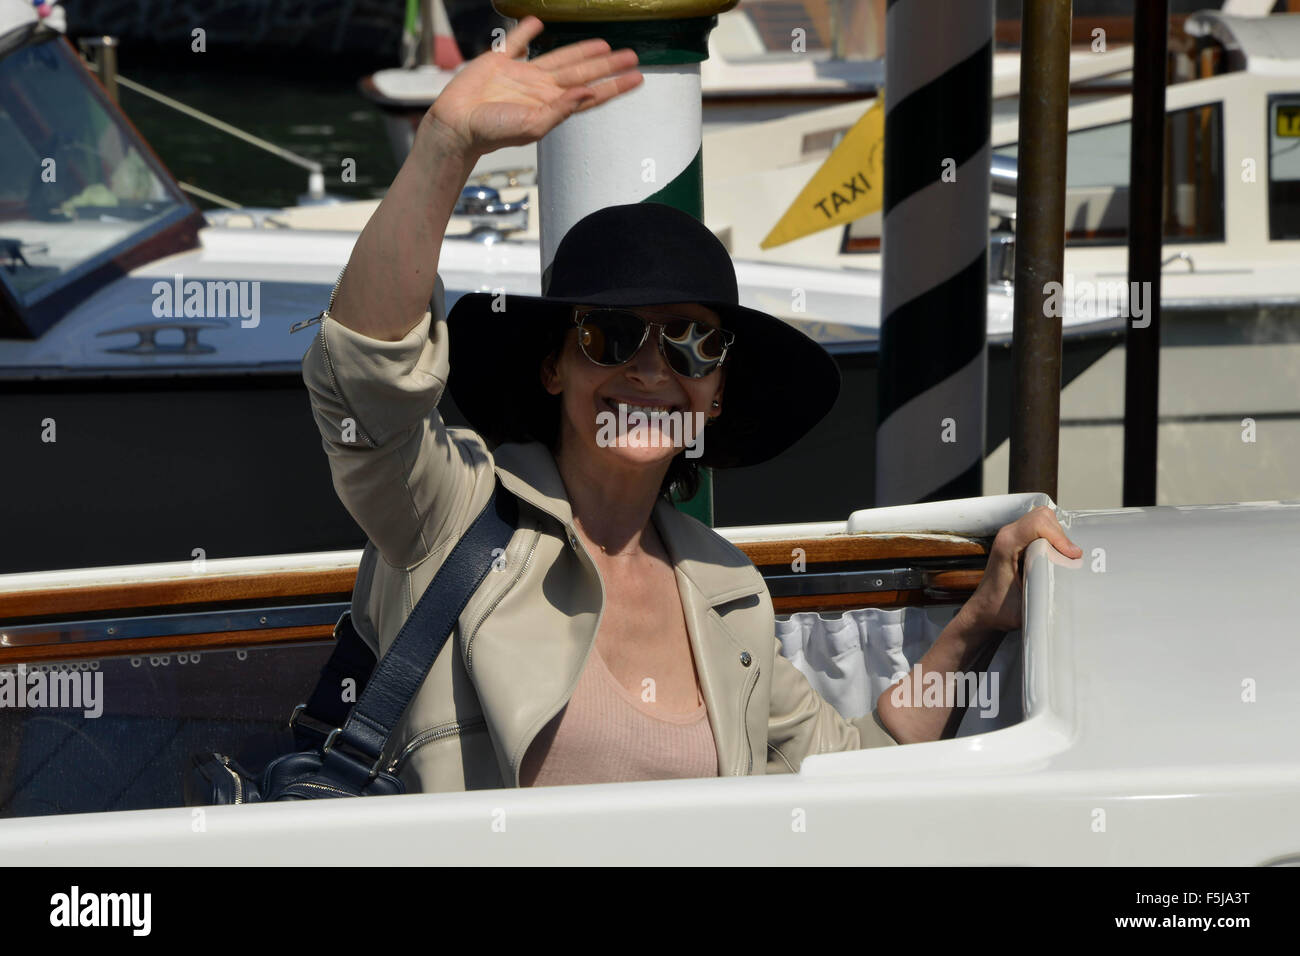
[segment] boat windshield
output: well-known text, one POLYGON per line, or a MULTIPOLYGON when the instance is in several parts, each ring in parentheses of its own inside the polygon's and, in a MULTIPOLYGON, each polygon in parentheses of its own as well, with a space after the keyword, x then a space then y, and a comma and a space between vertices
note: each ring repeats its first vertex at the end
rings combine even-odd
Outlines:
MULTIPOLYGON (((55 40, 21 48, 0 59, 0 215, 0 277, 9 306, 17 305, 20 322, 29 309, 127 248, 193 211, 190 205, 138 137, 121 118, 64 40, 55 40)), ((25 321, 29 332, 40 332, 25 321)))

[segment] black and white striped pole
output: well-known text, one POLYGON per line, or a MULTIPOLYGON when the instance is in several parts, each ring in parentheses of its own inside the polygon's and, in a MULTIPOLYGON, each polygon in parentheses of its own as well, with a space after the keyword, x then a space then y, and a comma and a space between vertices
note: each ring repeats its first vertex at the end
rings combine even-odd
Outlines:
POLYGON ((878 506, 973 496, 981 494, 985 426, 992 59, 994 0, 888 0, 886 20, 885 143, 883 217, 883 281, 875 489, 878 506))

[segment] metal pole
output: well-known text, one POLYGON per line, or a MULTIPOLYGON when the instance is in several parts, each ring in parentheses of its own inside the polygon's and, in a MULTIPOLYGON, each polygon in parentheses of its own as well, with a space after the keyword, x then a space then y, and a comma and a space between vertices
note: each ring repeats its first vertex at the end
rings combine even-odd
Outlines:
POLYGON ((1013 365, 1009 489, 1012 493, 1034 491, 1057 497, 1061 372, 1061 318, 1048 312, 1051 283, 1063 282, 1065 222, 1064 197, 1065 189, 1071 23, 1071 0, 1038 0, 1023 7, 1018 149, 1015 286, 1013 312, 1013 365))
POLYGON ((436 63, 436 54, 437 32, 435 26, 435 16, 434 5, 438 0, 422 0, 420 4, 419 47, 417 54, 417 64, 421 65, 436 63))
POLYGON ((100 76, 108 96, 115 105, 119 105, 118 81, 117 38, 112 36, 102 36, 100 44, 99 56, 100 64, 100 76))
POLYGON ((1161 264, 1163 228, 1165 99, 1168 17, 1168 0, 1145 0, 1136 5, 1131 123, 1128 267, 1130 296, 1130 321, 1126 332, 1123 503, 1126 507, 1156 504, 1159 391, 1161 264), (1141 295, 1142 313, 1139 318, 1135 292, 1141 295))

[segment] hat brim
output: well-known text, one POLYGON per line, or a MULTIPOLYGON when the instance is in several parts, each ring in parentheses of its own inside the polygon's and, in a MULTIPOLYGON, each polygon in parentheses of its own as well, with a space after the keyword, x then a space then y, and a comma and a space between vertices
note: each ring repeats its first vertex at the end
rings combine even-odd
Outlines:
POLYGON ((726 302, 708 301, 669 289, 618 289, 593 299, 476 293, 464 294, 452 307, 447 318, 450 352, 449 392, 468 422, 485 437, 496 440, 514 432, 523 410, 551 400, 539 378, 540 365, 560 329, 570 327, 573 304, 633 306, 694 302, 714 310, 736 338, 727 356, 724 412, 706 428, 699 463, 718 469, 761 464, 785 451, 821 421, 833 406, 840 389, 839 369, 827 351, 801 331, 767 313, 726 302))

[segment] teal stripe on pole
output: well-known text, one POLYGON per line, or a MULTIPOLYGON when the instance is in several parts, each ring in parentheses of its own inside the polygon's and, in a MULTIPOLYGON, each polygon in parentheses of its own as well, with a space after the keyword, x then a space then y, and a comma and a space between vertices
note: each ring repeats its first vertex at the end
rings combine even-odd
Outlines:
MULTIPOLYGON (((600 208, 635 202, 657 202, 677 208, 703 221, 702 148, 702 98, 698 63, 707 56, 707 39, 717 16, 654 20, 548 21, 542 13, 537 14, 547 25, 529 48, 533 57, 557 47, 592 37, 604 39, 615 49, 629 47, 637 52, 643 86, 596 109, 572 115, 538 143, 538 199, 543 293, 549 285, 550 266, 560 240, 577 221, 600 208)), ((701 488, 690 500, 675 502, 680 509, 707 524, 713 524, 712 480, 708 469, 701 469, 701 488)))

